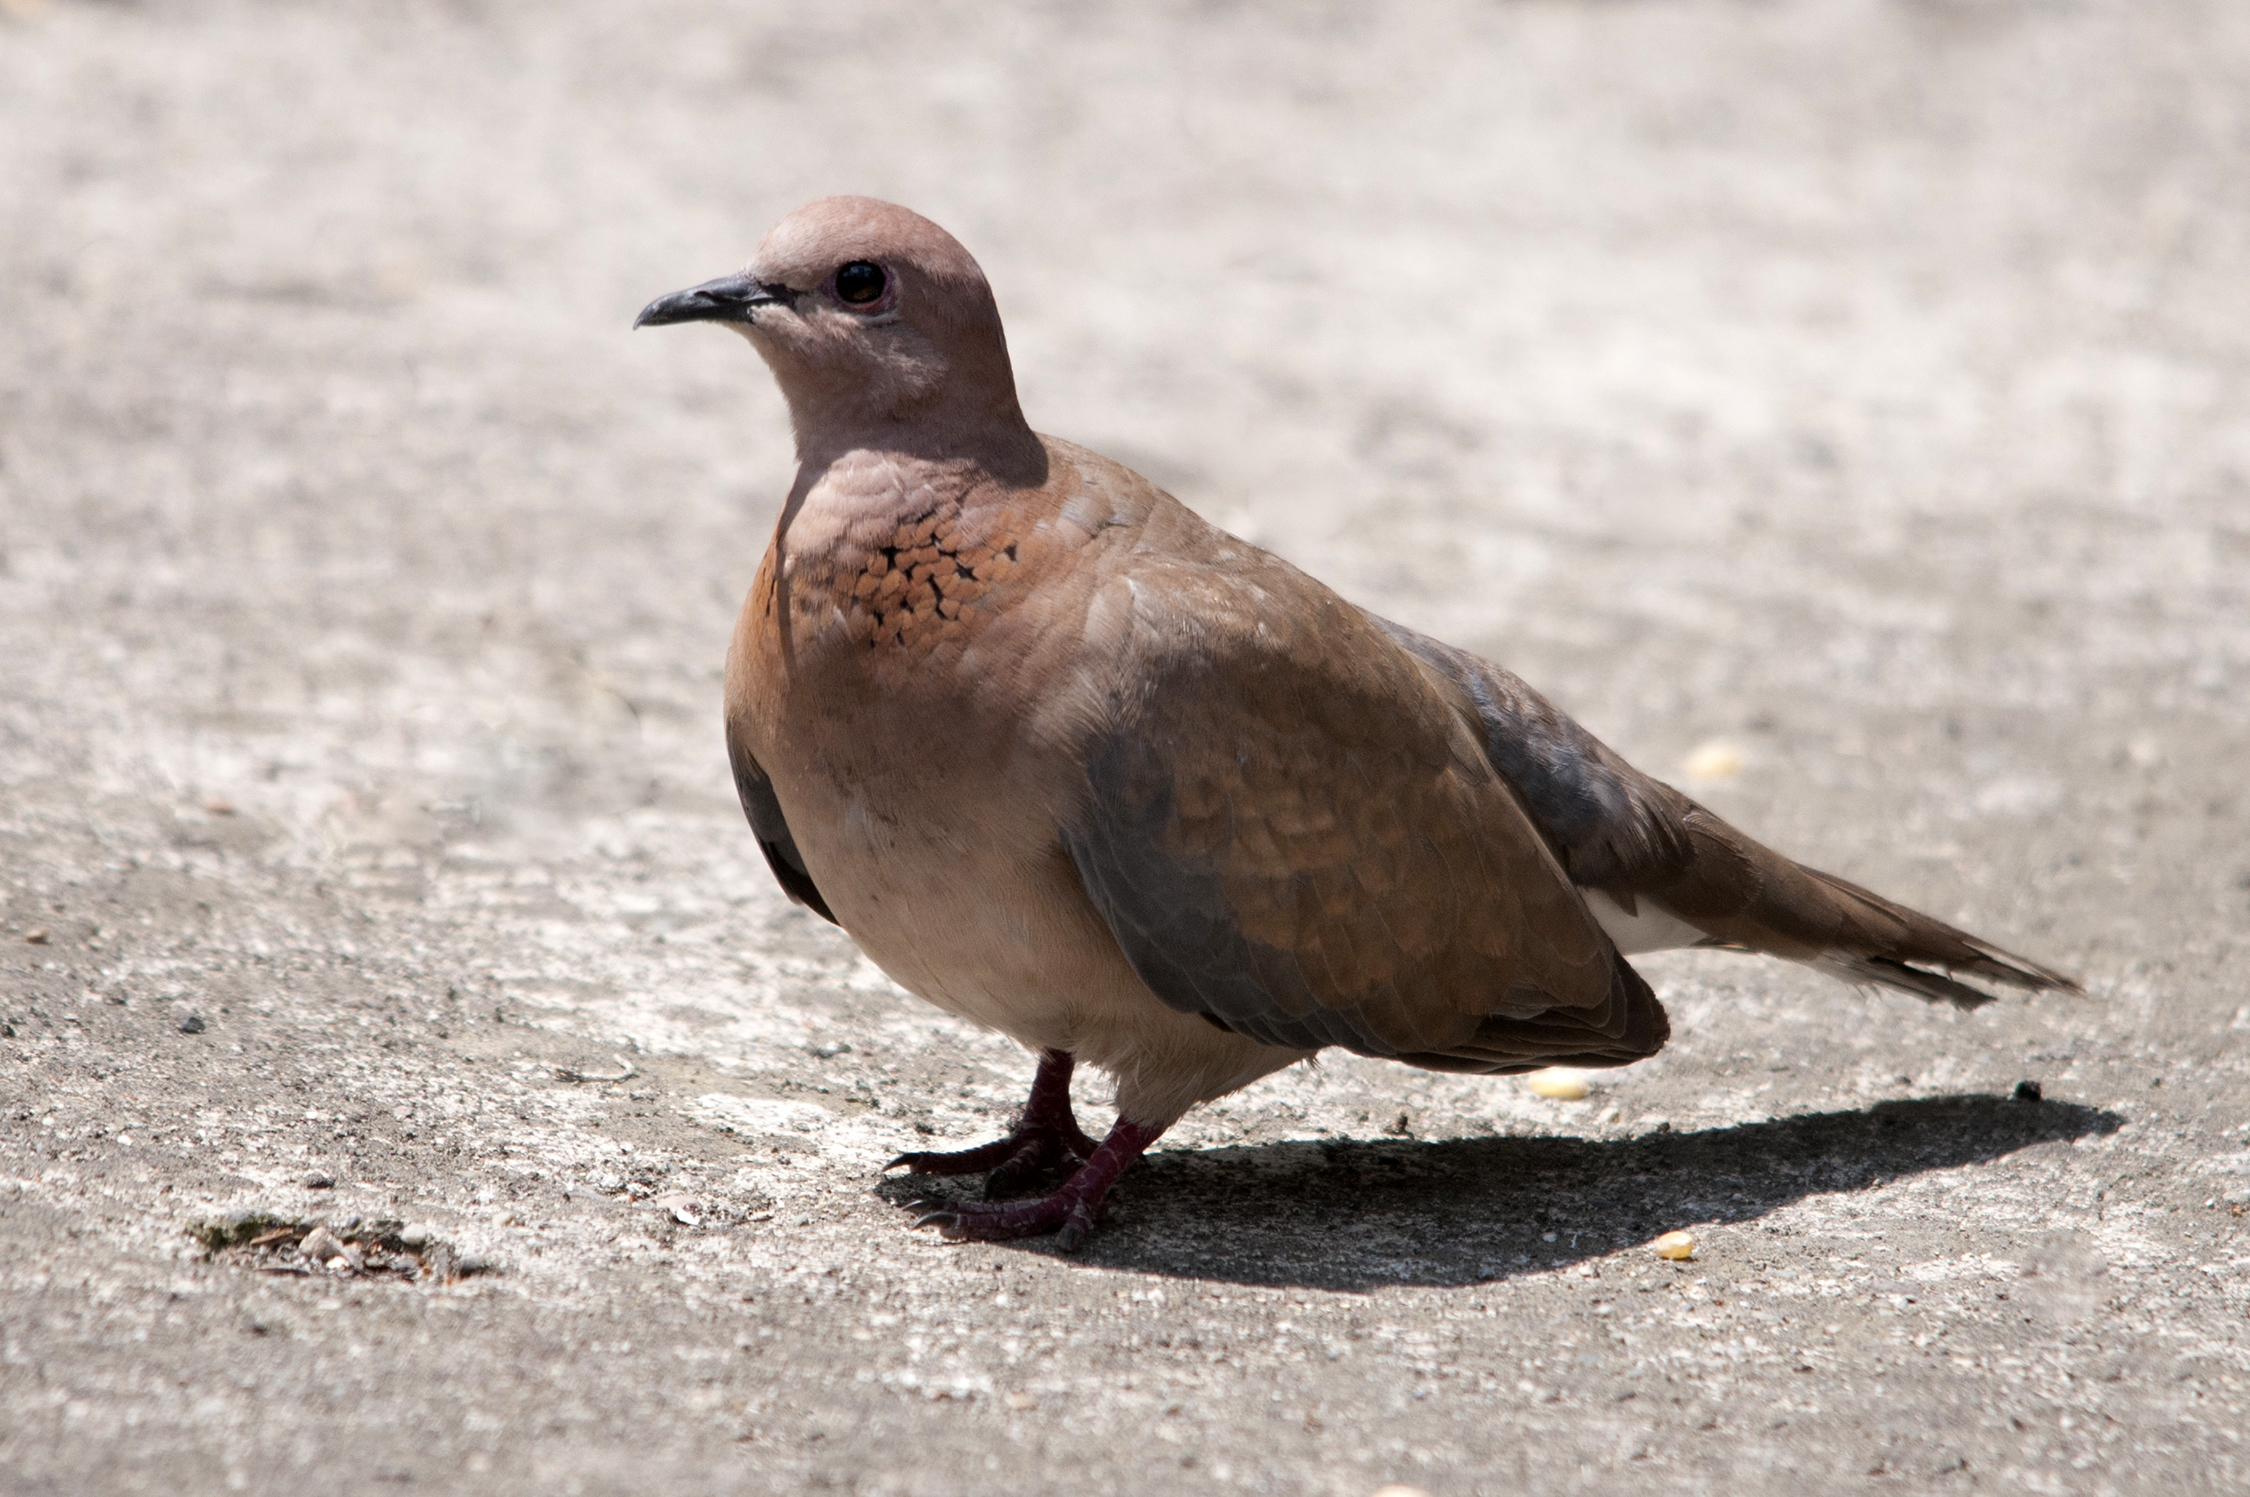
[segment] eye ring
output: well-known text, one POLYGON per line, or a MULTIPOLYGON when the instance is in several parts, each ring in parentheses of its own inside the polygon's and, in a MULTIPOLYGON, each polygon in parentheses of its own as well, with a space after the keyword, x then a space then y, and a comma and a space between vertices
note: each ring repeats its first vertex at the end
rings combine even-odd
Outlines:
POLYGON ((842 265, 835 274, 835 288, 838 298, 849 305, 864 307, 880 300, 888 287, 888 276, 881 266, 870 261, 856 260, 842 265))

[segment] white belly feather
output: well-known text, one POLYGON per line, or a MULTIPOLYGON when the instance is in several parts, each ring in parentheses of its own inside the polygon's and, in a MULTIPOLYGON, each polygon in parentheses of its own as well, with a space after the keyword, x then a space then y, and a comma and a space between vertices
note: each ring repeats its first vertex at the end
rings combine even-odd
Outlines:
POLYGON ((1623 955, 1691 947, 1706 939, 1706 932, 1648 899, 1637 900, 1638 912, 1629 914, 1613 898, 1598 890, 1581 887, 1578 891, 1595 918, 1623 955))

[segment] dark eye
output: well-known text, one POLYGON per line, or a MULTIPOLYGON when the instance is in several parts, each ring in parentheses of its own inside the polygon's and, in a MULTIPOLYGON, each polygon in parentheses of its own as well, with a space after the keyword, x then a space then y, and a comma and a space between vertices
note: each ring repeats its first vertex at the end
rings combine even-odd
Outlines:
POLYGON ((854 261, 841 266, 836 275, 836 293, 846 303, 862 305, 875 301, 883 295, 887 282, 887 275, 880 266, 867 261, 854 261))

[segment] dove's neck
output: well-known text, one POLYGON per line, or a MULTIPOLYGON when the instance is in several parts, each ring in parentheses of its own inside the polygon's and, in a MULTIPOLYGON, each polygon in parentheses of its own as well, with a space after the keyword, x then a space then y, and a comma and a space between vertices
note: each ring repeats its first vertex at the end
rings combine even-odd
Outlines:
POLYGON ((900 410, 896 404, 832 399, 811 407, 792 399, 791 414, 801 474, 816 476, 831 469, 859 469, 872 464, 900 472, 927 470, 958 474, 970 471, 1006 488, 1036 487, 1046 480, 1046 452, 1024 417, 1011 384, 980 398, 974 391, 937 392, 900 410))

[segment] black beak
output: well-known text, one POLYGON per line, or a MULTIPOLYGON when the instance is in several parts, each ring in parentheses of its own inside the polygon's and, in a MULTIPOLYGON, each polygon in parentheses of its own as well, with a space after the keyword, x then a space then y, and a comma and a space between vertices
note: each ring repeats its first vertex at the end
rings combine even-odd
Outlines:
POLYGON ((711 321, 751 324, 755 308, 785 300, 785 287, 768 287, 746 272, 725 277, 657 298, 641 311, 634 323, 635 328, 698 321, 711 321))

